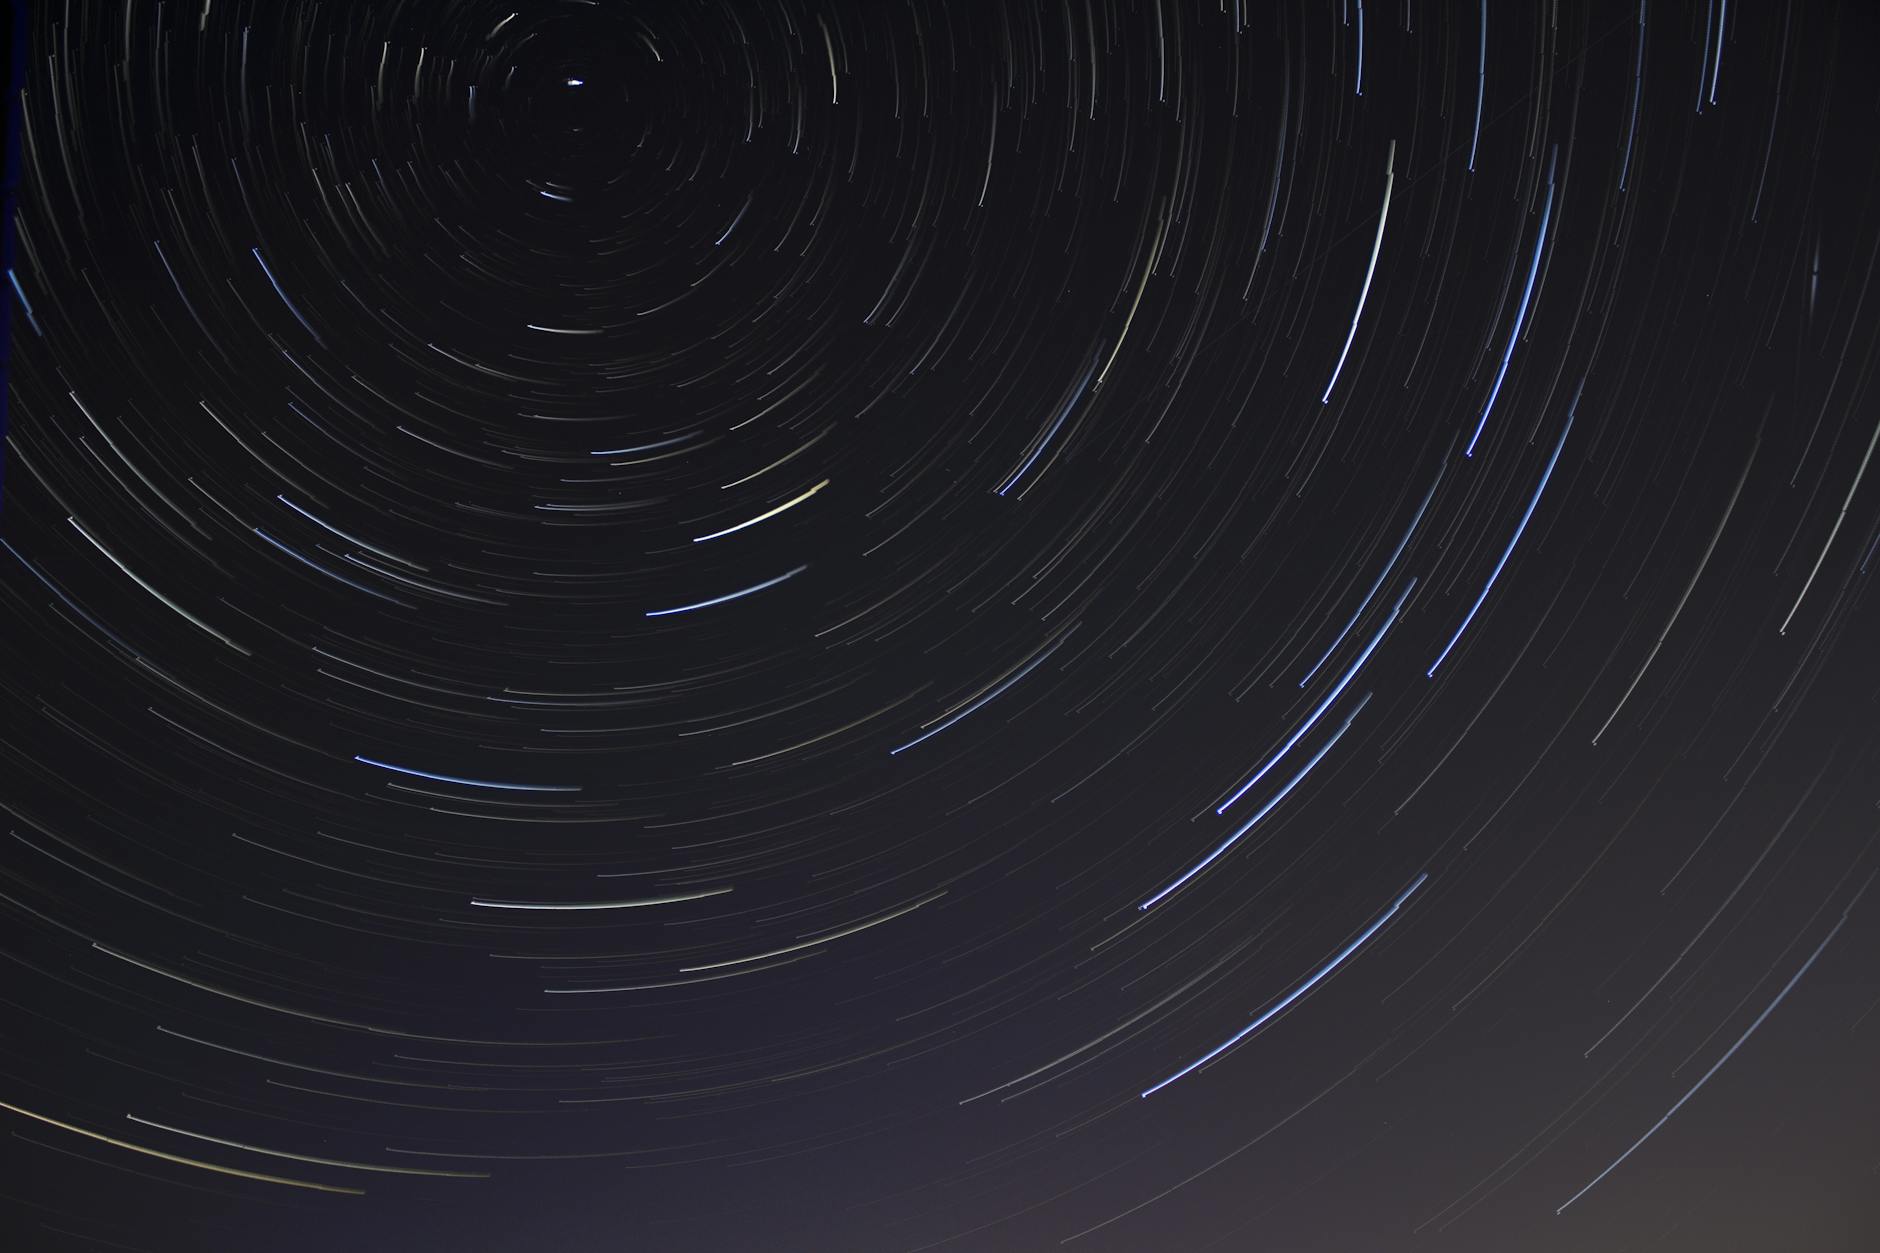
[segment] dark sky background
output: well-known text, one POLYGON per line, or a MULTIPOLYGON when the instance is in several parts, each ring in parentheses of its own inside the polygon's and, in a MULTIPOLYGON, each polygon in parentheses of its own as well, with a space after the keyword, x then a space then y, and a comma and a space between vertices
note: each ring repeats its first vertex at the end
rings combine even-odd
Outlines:
POLYGON ((33 14, 24 109, 0 567, 0 1243, 13 1250, 490 1250, 1856 1250, 1880 1247, 1880 629, 1880 392, 1880 15, 1867 3, 1453 4, 1195 0, 502 0, 46 0, 33 14))

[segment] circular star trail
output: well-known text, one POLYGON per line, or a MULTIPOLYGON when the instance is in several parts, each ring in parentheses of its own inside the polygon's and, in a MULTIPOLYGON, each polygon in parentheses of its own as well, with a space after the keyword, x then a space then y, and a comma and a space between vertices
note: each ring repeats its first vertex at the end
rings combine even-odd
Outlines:
POLYGON ((1871 86, 1880 26, 1865 5, 851 0, 194 0, 36 3, 22 54, 1 565, 1 1207, 26 1248, 1020 1250, 1858 1248, 1878 1236, 1876 615, 1868 594, 1880 554, 1880 177, 1871 86))

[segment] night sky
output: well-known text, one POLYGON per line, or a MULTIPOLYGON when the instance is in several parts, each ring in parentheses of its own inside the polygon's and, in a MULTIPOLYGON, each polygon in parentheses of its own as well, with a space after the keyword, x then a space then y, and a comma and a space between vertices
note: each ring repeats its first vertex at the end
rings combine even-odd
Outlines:
POLYGON ((42 0, 32 12, 21 109, 0 579, 0 1247, 23 1250, 1306 1251, 1865 1250, 1880 1246, 1880 289, 1880 12, 1867 0, 1605 3, 1142 0, 42 0))

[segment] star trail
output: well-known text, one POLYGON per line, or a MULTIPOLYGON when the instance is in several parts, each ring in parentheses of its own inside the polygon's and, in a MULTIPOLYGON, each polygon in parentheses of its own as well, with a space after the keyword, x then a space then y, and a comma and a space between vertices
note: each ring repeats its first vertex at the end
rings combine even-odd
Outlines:
POLYGON ((15 7, 0 555, 0 1249, 1116 1251, 1880 1248, 1880 620, 1868 598, 1880 559, 1880 10, 1858 0, 1508 0, 39 0, 15 7))

